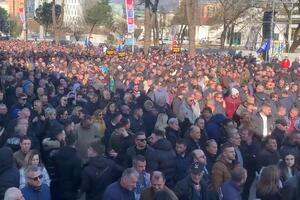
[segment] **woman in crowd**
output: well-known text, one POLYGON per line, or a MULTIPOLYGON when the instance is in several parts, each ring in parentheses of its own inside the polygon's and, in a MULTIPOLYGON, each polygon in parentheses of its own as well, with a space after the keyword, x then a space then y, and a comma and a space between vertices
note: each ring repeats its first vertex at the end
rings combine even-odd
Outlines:
POLYGON ((287 155, 284 155, 278 166, 280 171, 280 180, 284 183, 290 178, 294 176, 299 170, 295 163, 295 156, 293 154, 289 153, 285 154, 287 155))
POLYGON ((256 186, 256 197, 257 199, 266 200, 281 200, 283 199, 280 193, 282 186, 280 179, 280 172, 277 166, 273 165, 271 165, 262 169, 261 176, 260 174, 259 180, 256 186))
POLYGON ((158 114, 157 120, 155 125, 155 129, 158 130, 165 132, 166 132, 166 128, 168 127, 168 115, 164 113, 159 113, 161 114, 158 114))
POLYGON ((116 105, 115 102, 112 102, 108 103, 105 109, 104 108, 105 112, 104 119, 106 123, 109 123, 113 114, 117 111, 116 105))
POLYGON ((23 167, 19 170, 20 174, 20 189, 24 188, 26 185, 26 181, 25 172, 27 167, 31 165, 38 166, 41 170, 43 178, 43 183, 48 184, 46 185, 50 186, 50 180, 49 175, 44 165, 42 164, 41 159, 40 153, 36 150, 30 150, 28 154, 26 155, 25 160, 25 166, 23 167))
POLYGON ((105 135, 104 134, 106 127, 105 122, 103 118, 103 111, 99 109, 95 111, 92 117, 93 121, 93 123, 97 126, 100 131, 99 134, 100 134, 100 138, 101 138, 105 135))

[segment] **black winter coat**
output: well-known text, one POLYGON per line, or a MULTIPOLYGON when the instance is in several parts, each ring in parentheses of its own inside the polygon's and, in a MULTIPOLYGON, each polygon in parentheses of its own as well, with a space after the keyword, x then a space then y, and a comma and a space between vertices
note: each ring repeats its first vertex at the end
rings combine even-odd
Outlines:
MULTIPOLYGON (((174 189, 174 192, 178 198, 178 199, 183 200, 193 200, 197 199, 197 198, 194 188, 193 182, 190 176, 190 175, 185 178, 177 183, 174 189)), ((200 192, 201 198, 198 198, 199 200, 208 200, 208 192, 206 183, 203 181, 201 181, 200 184, 201 188, 200 192)))
POLYGON ((147 146, 145 150, 141 151, 137 151, 136 147, 134 146, 129 148, 128 148, 126 152, 125 166, 128 167, 132 167, 132 161, 135 156, 136 158, 136 155, 141 155, 145 157, 147 165, 146 166, 146 170, 149 174, 150 173, 155 170, 157 170, 158 163, 157 162, 156 156, 156 152, 151 146, 147 146))
POLYGON ((180 139, 180 132, 173 129, 169 127, 167 127, 166 130, 166 137, 171 143, 173 148, 175 148, 176 144, 176 141, 179 137, 180 139))
POLYGON ((88 164, 84 169, 82 173, 81 192, 85 192, 86 194, 86 199, 91 200, 101 200, 102 198, 103 193, 108 185, 109 185, 115 181, 119 178, 123 169, 123 168, 116 164, 112 161, 102 156, 98 156, 100 157, 96 157, 89 159, 88 164))
POLYGON ((176 156, 175 152, 172 148, 172 146, 170 142, 166 139, 165 138, 158 140, 152 147, 156 150, 156 154, 157 164, 158 165, 156 169, 162 172, 163 172, 166 177, 166 183, 168 187, 172 188, 174 185, 175 165, 176 156))
POLYGON ((67 146, 65 147, 61 147, 56 154, 52 157, 54 168, 55 166, 55 171, 57 191, 56 191, 61 199, 66 199, 70 200, 78 198, 77 197, 77 192, 80 186, 81 172, 81 163, 80 159, 77 154, 76 149, 71 147, 67 146))
POLYGON ((20 177, 19 170, 16 168, 13 157, 13 154, 10 148, 6 147, 2 147, 4 148, 0 148, 0 199, 3 199, 6 190, 11 187, 19 187, 20 177))

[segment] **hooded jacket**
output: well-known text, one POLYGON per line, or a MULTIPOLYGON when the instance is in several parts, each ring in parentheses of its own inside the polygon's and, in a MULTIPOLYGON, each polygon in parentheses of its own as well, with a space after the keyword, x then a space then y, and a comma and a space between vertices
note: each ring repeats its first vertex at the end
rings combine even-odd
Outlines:
POLYGON ((222 122, 227 118, 224 115, 220 114, 215 114, 209 119, 205 126, 206 132, 209 139, 215 139, 218 144, 220 143, 222 138, 224 135, 222 128, 222 122))
POLYGON ((2 147, 4 148, 0 148, 0 199, 2 199, 4 198, 4 194, 7 189, 11 187, 19 187, 19 180, 20 178, 19 171, 15 165, 13 157, 13 154, 10 148, 6 147, 2 147))
POLYGON ((159 140, 154 144, 151 146, 155 149, 156 153, 156 156, 157 162, 155 162, 158 166, 157 165, 156 170, 158 170, 164 173, 166 177, 166 182, 168 186, 173 186, 173 180, 175 173, 175 165, 176 155, 174 150, 173 149, 171 143, 166 139, 164 138, 159 140))
POLYGON ((77 194, 77 190, 79 189, 81 176, 81 162, 78 155, 77 154, 76 149, 69 146, 64 146, 66 147, 61 147, 58 151, 51 159, 53 163, 53 165, 55 169, 55 179, 57 187, 58 190, 56 191, 62 198, 71 199, 75 199, 77 194))
POLYGON ((97 156, 99 157, 94 157, 89 159, 88 164, 84 169, 82 175, 81 190, 82 192, 86 192, 86 199, 93 200, 97 200, 102 199, 103 192, 105 191, 106 187, 118 179, 120 175, 123 168, 116 164, 112 161, 102 156, 97 156))

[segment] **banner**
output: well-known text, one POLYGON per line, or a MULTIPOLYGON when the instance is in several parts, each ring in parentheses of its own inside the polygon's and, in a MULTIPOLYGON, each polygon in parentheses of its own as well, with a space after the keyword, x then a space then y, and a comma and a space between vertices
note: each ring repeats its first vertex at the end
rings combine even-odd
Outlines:
POLYGON ((25 9, 22 7, 23 8, 19 8, 19 14, 22 24, 26 23, 25 22, 25 9))
POLYGON ((134 33, 134 13, 133 0, 125 0, 126 11, 127 23, 128 33, 134 33))

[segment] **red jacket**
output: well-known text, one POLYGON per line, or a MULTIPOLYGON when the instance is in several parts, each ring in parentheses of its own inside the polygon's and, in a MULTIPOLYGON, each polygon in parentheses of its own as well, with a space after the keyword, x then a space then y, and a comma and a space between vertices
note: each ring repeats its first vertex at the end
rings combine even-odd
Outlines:
POLYGON ((241 103, 240 97, 236 98, 232 98, 232 96, 229 96, 225 98, 226 107, 225 108, 225 112, 228 118, 232 119, 233 116, 237 109, 241 103))
POLYGON ((286 58, 282 60, 281 63, 281 67, 284 69, 288 69, 290 66, 290 60, 286 58))

